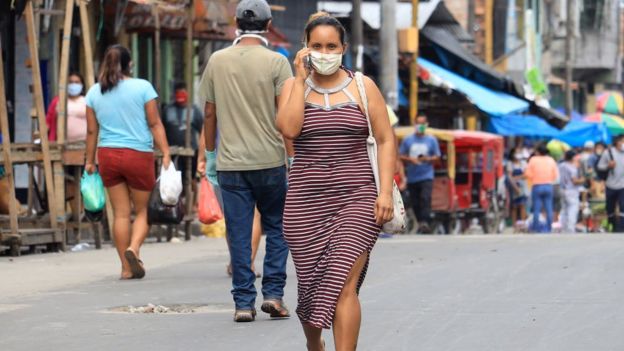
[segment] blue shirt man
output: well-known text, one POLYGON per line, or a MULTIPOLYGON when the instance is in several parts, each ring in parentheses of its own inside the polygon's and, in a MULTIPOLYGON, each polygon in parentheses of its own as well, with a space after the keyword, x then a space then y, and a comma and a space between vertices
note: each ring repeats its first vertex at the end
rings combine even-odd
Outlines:
POLYGON ((424 116, 419 116, 416 121, 416 130, 415 134, 409 136, 404 139, 400 148, 400 157, 406 167, 407 182, 413 209, 419 225, 419 232, 426 233, 430 232, 429 224, 431 217, 431 199, 433 186, 434 172, 434 168, 433 164, 439 160, 441 154, 438 142, 436 138, 425 134, 427 126, 427 118, 424 116))

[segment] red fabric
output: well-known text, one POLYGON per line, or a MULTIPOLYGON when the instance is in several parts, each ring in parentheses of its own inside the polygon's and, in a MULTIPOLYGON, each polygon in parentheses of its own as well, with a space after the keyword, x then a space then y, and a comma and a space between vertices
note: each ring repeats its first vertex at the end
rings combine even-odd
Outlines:
POLYGON ((198 213, 199 221, 204 224, 211 224, 217 222, 223 218, 223 214, 220 206, 212 186, 205 177, 202 177, 200 184, 198 204, 198 213))
POLYGON ((126 148, 103 148, 98 148, 98 157, 99 171, 105 187, 111 187, 125 182, 130 188, 142 191, 152 191, 156 182, 155 173, 154 156, 152 152, 141 152, 126 148))
POLYGON ((49 141, 57 141, 57 107, 59 99, 57 95, 51 102, 46 115, 46 122, 48 129, 48 137, 49 141))

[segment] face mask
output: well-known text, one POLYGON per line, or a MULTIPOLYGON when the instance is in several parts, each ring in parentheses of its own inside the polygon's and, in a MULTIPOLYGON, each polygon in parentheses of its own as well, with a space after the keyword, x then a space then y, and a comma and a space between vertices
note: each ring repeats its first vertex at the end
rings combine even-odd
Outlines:
POLYGON ((424 134, 426 131, 427 125, 425 124, 417 124, 416 127, 416 131, 421 134, 424 134))
POLYGON ((83 85, 79 83, 69 83, 67 88, 69 96, 76 96, 80 95, 83 89, 83 85))
POLYGON ((318 52, 312 51, 310 54, 313 68, 321 75, 330 75, 336 72, 340 67, 342 63, 342 54, 326 54, 318 52))
POLYGON ((618 148, 620 151, 624 152, 624 144, 620 144, 618 148))
POLYGON ((514 157, 515 160, 522 160, 522 156, 518 154, 515 154, 514 157))

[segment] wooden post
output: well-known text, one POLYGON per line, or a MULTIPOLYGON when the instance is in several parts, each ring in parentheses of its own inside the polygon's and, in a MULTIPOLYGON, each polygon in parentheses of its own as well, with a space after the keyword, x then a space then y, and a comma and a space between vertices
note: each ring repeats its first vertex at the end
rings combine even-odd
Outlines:
POLYGON ((74 0, 65 0, 66 2, 65 18, 63 32, 61 54, 59 76, 59 83, 58 90, 59 100, 57 110, 57 143, 60 147, 65 143, 66 129, 67 92, 67 86, 69 63, 70 45, 74 6, 74 0))
MULTIPOLYGON (((193 25, 195 0, 191 0, 188 12, 187 34, 186 43, 186 60, 187 64, 186 71, 186 79, 189 98, 187 104, 186 115, 185 148, 190 150, 191 146, 191 138, 192 136, 191 123, 193 116, 193 98, 194 94, 193 83, 193 25)), ((185 196, 186 200, 186 210, 187 216, 191 216, 193 208, 193 199, 192 186, 194 169, 192 171, 192 156, 188 157, 185 157, 186 169, 186 173, 184 176, 186 179, 185 196)), ((185 221, 185 239, 190 241, 190 221, 185 221)))
POLYGON ((0 40, 0 124, 2 135, 2 146, 4 161, 5 175, 8 179, 9 185, 9 205, 10 225, 11 235, 18 235, 18 213, 17 204, 15 196, 15 190, 13 168, 11 153, 11 144, 5 90, 4 66, 2 54, 2 43, 0 40))
MULTIPOLYGON (((39 62, 37 35, 34 24, 34 13, 32 1, 28 1, 25 12, 29 51, 32 64, 31 68, 32 70, 34 93, 34 102, 39 124, 40 138, 43 157, 43 164, 49 207, 50 220, 52 229, 58 229, 57 223, 58 219, 57 214, 59 209, 55 207, 57 200, 55 188, 54 178, 53 178, 47 127, 46 122, 46 117, 44 109, 43 95, 39 62)), ((60 198, 64 201, 64 196, 60 198)))
POLYGON ((151 8, 155 23, 154 39, 155 55, 155 59, 154 63, 155 67, 154 83, 156 90, 160 95, 161 91, 161 43, 160 39, 161 33, 159 13, 159 9, 157 4, 153 4, 151 8))
POLYGON ((86 89, 88 90, 91 86, 95 84, 95 77, 93 61, 93 50, 91 40, 91 34, 89 16, 87 8, 87 4, 85 0, 77 0, 79 7, 81 23, 82 34, 85 56, 86 78, 86 89))
POLYGON ((412 61, 410 67, 410 120, 412 124, 415 124, 418 113, 418 61, 419 49, 419 31, 418 18, 419 0, 412 0, 412 27, 414 27, 416 32, 416 43, 415 47, 416 49, 412 56, 412 61))

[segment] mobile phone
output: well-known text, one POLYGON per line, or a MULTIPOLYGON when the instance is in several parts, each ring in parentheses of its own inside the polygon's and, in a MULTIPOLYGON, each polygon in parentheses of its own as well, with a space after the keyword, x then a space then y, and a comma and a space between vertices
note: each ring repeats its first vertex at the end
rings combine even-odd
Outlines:
POLYGON ((304 59, 304 65, 307 70, 310 71, 312 70, 312 60, 310 55, 307 55, 304 59))

